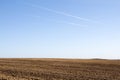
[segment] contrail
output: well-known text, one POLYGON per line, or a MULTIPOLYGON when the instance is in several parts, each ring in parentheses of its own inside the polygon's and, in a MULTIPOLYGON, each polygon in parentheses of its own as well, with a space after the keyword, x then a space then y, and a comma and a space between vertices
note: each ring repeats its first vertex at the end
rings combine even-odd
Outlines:
POLYGON ((88 25, 83 25, 71 22, 66 22, 66 24, 70 24, 76 26, 88 27, 86 26, 88 25))
MULTIPOLYGON (((79 20, 86 21, 86 22, 96 22, 96 21, 93 21, 89 19, 86 19, 86 18, 82 18, 78 16, 72 15, 68 13, 62 12, 61 11, 56 11, 57 10, 49 9, 50 8, 42 7, 42 6, 38 6, 38 5, 31 5, 32 7, 40 8, 47 11, 46 11, 53 12, 54 13, 70 17, 72 18, 79 19, 79 20)), ((29 4, 30 5, 30 4, 29 4)))
MULTIPOLYGON (((54 22, 61 23, 68 24, 76 26, 87 27, 87 25, 82 25, 77 23, 71 22, 58 21, 56 21, 49 19, 47 20, 51 21, 55 21, 54 22)), ((27 15, 28 16, 35 17, 38 18, 42 16, 39 16, 27 15)))

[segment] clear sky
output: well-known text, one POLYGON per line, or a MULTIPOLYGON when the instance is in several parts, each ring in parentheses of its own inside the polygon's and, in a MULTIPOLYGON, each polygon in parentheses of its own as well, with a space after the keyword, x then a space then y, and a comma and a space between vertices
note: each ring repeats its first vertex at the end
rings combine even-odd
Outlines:
POLYGON ((0 0, 0 57, 30 57, 51 58, 103 58, 116 59, 120 59, 120 0, 0 0))

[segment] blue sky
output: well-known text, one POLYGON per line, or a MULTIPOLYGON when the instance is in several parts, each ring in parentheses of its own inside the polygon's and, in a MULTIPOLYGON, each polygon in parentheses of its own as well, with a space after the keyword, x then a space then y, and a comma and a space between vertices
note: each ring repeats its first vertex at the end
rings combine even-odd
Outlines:
POLYGON ((0 0, 0 57, 30 57, 51 58, 99 58, 116 59, 120 59, 120 21, 120 0, 0 0))

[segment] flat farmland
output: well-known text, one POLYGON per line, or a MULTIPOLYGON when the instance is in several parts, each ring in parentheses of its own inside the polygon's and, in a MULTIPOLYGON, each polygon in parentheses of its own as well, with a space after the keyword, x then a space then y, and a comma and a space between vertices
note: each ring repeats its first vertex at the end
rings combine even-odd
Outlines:
POLYGON ((33 58, 1 58, 0 61, 0 80, 120 80, 120 60, 111 60, 93 59, 55 59, 33 58))

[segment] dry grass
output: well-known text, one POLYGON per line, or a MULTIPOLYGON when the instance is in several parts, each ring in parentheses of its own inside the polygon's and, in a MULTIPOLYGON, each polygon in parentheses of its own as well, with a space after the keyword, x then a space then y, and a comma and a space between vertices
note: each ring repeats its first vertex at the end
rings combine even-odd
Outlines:
POLYGON ((89 60, 71 59, 32 59, 28 58, 30 59, 0 59, 0 80, 120 80, 120 61, 118 60, 98 60, 100 59, 93 60, 89 60))

